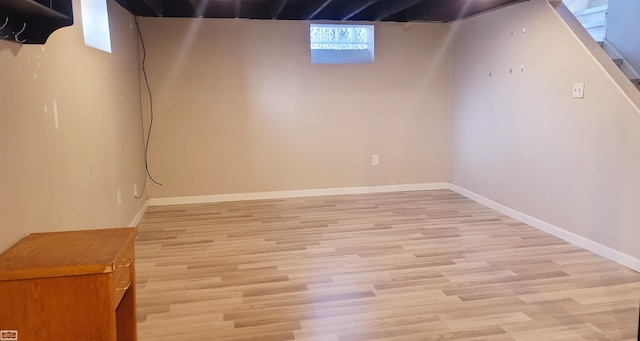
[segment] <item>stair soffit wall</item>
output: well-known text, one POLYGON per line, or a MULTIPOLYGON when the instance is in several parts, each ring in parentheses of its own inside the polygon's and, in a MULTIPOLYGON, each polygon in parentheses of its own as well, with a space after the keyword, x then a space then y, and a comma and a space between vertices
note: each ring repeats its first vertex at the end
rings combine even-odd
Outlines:
POLYGON ((600 0, 594 5, 594 0, 587 2, 584 0, 563 0, 564 4, 572 11, 574 15, 582 25, 596 41, 601 42, 600 44, 609 56, 613 59, 616 64, 634 84, 640 90, 640 76, 627 60, 617 50, 607 38, 607 16, 609 12, 608 0, 600 0))
POLYGON ((581 41, 583 46, 598 63, 625 96, 631 104, 635 107, 636 111, 640 114, 640 92, 624 73, 620 69, 599 44, 593 38, 569 9, 561 0, 549 0, 549 4, 554 8, 556 12, 563 20, 569 29, 573 32, 577 39, 581 41))

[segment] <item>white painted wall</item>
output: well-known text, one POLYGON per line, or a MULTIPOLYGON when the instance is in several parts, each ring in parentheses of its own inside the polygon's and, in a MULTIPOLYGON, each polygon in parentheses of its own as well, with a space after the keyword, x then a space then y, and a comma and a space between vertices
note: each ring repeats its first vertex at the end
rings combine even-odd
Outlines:
POLYGON ((636 259, 640 258, 640 209, 640 114, 545 0, 534 0, 463 21, 454 26, 456 32, 453 50, 452 150, 452 183, 493 201, 636 259), (571 92, 573 82, 585 82, 585 99, 572 99, 571 92), (523 64, 524 74, 519 70, 523 64))
POLYGON ((622 56, 625 60, 636 72, 640 72, 640 1, 636 0, 609 0, 609 4, 607 18, 607 27, 606 38, 622 56))

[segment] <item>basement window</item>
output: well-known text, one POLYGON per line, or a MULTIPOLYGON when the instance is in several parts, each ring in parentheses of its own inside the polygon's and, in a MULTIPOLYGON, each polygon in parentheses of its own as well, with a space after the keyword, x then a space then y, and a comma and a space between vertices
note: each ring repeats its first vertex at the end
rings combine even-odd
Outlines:
POLYGON ((315 64, 339 64, 370 63, 374 62, 374 25, 352 25, 310 24, 310 38, 311 62, 315 64))
POLYGON ((85 45, 110 53, 112 52, 111 47, 110 31, 107 4, 106 0, 82 0, 81 4, 82 22, 84 39, 85 45))

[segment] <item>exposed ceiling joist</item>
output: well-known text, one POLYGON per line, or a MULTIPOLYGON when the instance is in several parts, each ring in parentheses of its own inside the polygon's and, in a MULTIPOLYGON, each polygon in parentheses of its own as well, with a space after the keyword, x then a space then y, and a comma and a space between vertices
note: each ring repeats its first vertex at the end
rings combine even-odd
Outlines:
POLYGON ((396 14, 413 6, 423 1, 421 0, 400 0, 398 1, 394 1, 386 6, 382 8, 375 13, 374 16, 375 21, 380 21, 386 18, 396 14))
MULTIPOLYGON (((406 15, 406 21, 415 21, 428 20, 428 18, 433 16, 432 14, 434 6, 431 2, 421 2, 413 6, 412 6, 406 15)), ((445 9, 439 11, 444 14, 448 12, 450 7, 447 3, 443 4, 439 4, 440 7, 435 6, 437 11, 444 7, 445 9)), ((453 1, 457 2, 457 0, 453 0, 453 1)))
POLYGON ((162 0, 141 0, 141 2, 145 4, 148 7, 159 17, 163 16, 162 5, 162 0))
POLYGON ((528 0, 244 0, 115 0, 135 15, 152 17, 215 18, 237 18, 291 20, 313 20, 317 19, 351 21, 376 21, 387 20, 399 22, 419 21, 424 22, 444 22, 457 20, 528 0))
POLYGON ((196 17, 203 17, 206 10, 208 4, 207 0, 189 0, 189 4, 190 3, 194 13, 196 17))
POLYGON ((453 21, 473 16, 510 5, 529 0, 497 0, 480 2, 473 0, 437 0, 430 4, 423 2, 419 5, 412 7, 410 12, 407 17, 407 21, 425 21, 444 22, 453 21))
POLYGON ((342 19, 340 20, 347 20, 351 18, 364 10, 374 4, 380 0, 360 0, 358 1, 352 1, 349 3, 349 7, 343 10, 341 15, 342 19))
POLYGON ((236 18, 240 18, 241 9, 242 1, 243 0, 235 0, 235 4, 234 17, 236 18))
POLYGON ((272 19, 277 19, 287 3, 287 0, 277 0, 274 4, 272 8, 272 19))
POLYGON ((327 6, 334 0, 319 0, 321 1, 317 1, 314 5, 310 7, 311 9, 310 13, 307 17, 306 20, 311 20, 327 6))

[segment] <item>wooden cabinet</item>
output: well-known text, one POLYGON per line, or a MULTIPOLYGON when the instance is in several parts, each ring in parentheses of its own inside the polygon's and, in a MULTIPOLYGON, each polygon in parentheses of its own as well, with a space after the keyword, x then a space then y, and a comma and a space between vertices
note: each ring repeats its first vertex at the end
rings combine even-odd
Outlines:
POLYGON ((32 234, 21 241, 0 256, 0 330, 8 340, 12 340, 13 331, 18 331, 15 340, 34 341, 44 340, 69 341, 137 341, 136 326, 135 270, 134 240, 137 234, 137 228, 110 229, 32 234))

